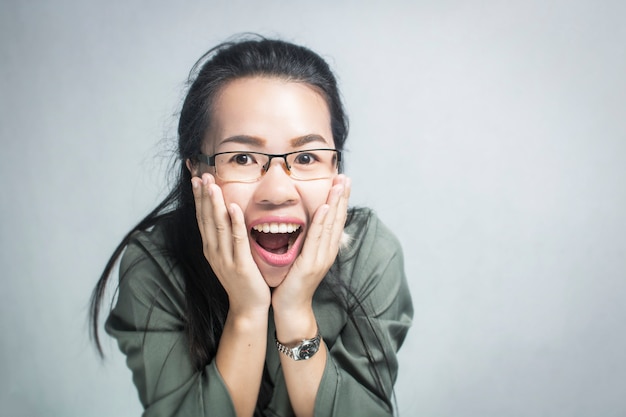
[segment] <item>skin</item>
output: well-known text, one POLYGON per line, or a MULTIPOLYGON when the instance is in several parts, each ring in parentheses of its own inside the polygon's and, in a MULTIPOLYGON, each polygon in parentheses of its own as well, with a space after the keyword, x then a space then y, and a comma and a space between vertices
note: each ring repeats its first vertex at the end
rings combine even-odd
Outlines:
MULTIPOLYGON (((302 340, 316 336, 317 326, 312 307, 313 294, 336 258, 345 221, 351 181, 345 175, 335 175, 331 178, 309 181, 294 180, 287 173, 280 158, 275 158, 261 180, 250 183, 225 182, 210 173, 192 179, 198 224, 202 237, 204 254, 228 294, 230 308, 216 356, 217 367, 229 390, 238 416, 252 416, 258 394, 266 352, 269 306, 273 307, 277 338, 285 345, 294 346, 302 340), (299 253, 289 265, 276 266, 262 258, 252 241, 251 228, 254 224, 269 219, 289 218, 301 224, 299 253)), ((305 84, 264 77, 236 79, 227 84, 216 98, 212 116, 212 127, 206 134, 202 151, 208 155, 217 152, 246 150, 277 154, 303 149, 334 148, 328 107, 322 96, 313 88, 305 84)), ((323 341, 319 352, 308 360, 297 362, 281 354, 281 363, 291 403, 297 416, 312 416, 317 392, 327 359, 326 347, 323 341)), ((193 175, 199 175, 192 163, 186 162, 193 175)))

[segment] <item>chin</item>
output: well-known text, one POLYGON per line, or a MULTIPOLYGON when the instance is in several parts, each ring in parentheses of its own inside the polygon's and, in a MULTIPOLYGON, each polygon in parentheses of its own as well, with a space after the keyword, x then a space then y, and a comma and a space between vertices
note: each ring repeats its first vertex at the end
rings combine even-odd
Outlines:
POLYGON ((274 268, 270 267, 266 267, 264 268, 259 268, 262 275, 265 281, 270 288, 274 288, 279 286, 283 282, 286 277, 289 270, 289 267, 274 268))

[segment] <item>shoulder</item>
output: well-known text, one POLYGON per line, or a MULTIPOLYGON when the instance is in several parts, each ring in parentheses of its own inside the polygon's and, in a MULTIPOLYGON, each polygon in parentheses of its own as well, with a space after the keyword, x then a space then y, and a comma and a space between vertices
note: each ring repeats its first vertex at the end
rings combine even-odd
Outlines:
POLYGON ((400 242, 390 229, 384 224, 372 209, 359 207, 350 209, 348 215, 348 220, 345 229, 345 233, 350 237, 340 256, 345 259, 349 259, 354 257, 373 256, 379 260, 402 252, 400 242))
POLYGON ((355 208, 350 210, 349 218, 344 231, 352 238, 349 246, 341 250, 328 276, 327 288, 345 294, 345 299, 349 306, 370 317, 388 317, 396 321, 405 314, 412 315, 412 304, 405 272, 403 251, 399 241, 392 231, 383 223, 373 210, 366 208, 355 208))
POLYGON ((178 264, 168 249, 166 229, 162 222, 149 229, 135 232, 131 237, 127 247, 121 258, 119 272, 119 294, 120 300, 130 296, 137 302, 144 304, 152 304, 155 299, 164 295, 178 305, 182 304, 183 296, 183 278, 178 264))
POLYGON ((167 253, 165 233, 164 228, 162 224, 158 224, 147 230, 143 230, 135 231, 131 236, 127 246, 121 258, 120 265, 120 274, 121 278, 127 272, 149 265, 152 265, 165 271, 171 269, 173 264, 172 260, 167 253))
POLYGON ((351 293, 361 299, 367 298, 374 291, 385 291, 398 288, 405 279, 403 254, 400 242, 387 226, 379 218, 371 208, 353 208, 350 209, 345 231, 350 236, 350 241, 347 246, 341 249, 333 269, 333 277, 349 287, 351 293))

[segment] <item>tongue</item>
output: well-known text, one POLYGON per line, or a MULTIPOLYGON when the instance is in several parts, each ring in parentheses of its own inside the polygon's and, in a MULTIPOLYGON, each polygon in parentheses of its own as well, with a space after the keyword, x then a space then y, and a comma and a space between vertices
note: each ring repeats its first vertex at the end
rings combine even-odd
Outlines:
POLYGON ((270 252, 282 254, 288 251, 289 234, 285 233, 259 233, 256 240, 258 244, 266 250, 270 252))

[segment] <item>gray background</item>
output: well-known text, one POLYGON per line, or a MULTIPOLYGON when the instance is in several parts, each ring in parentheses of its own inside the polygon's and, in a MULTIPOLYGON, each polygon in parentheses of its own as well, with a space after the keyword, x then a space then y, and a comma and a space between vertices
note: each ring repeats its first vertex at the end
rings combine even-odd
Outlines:
POLYGON ((185 77, 192 64, 205 50, 236 32, 255 31, 302 43, 326 56, 339 77, 352 126, 347 155, 347 172, 354 180, 353 204, 373 206, 402 241, 416 310, 415 323, 402 350, 397 395, 402 416, 626 416, 625 258, 626 148, 626 3, 619 1, 397 1, 393 2, 269 1, 124 1, 2 1, 0 8, 0 172, 1 176, 0 409, 2 416, 137 416, 140 409, 131 377, 113 341, 105 337, 106 362, 99 362, 87 337, 86 314, 89 294, 108 256, 122 235, 161 198, 167 188, 166 169, 185 77))

